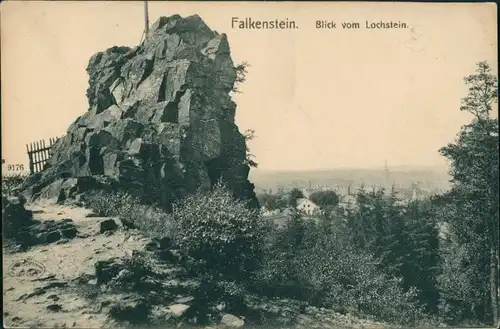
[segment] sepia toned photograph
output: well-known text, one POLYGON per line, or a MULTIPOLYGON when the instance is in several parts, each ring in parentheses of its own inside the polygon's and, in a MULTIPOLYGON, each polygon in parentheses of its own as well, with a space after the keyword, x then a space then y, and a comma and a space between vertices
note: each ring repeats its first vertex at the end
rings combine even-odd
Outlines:
POLYGON ((497 4, 493 3, 304 2, 66 1, 10 1, 1 2, 1 46, 3 323, 6 328, 189 328, 212 329, 249 328, 313 329, 500 328, 500 268, 497 4))

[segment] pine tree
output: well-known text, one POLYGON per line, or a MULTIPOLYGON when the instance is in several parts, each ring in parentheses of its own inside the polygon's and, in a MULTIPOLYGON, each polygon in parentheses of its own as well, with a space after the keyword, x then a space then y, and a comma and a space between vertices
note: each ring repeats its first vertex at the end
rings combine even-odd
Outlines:
POLYGON ((374 257, 378 260, 379 268, 392 277, 401 277, 403 272, 404 262, 408 252, 407 243, 407 235, 401 209, 397 204, 398 201, 394 191, 387 197, 384 190, 374 191, 367 193, 361 189, 357 195, 358 208, 348 219, 348 226, 356 244, 359 249, 369 250, 374 257))
POLYGON ((452 189, 445 197, 452 205, 448 209, 449 241, 443 246, 444 258, 443 272, 440 277, 441 295, 443 301, 442 310, 447 315, 453 313, 458 314, 456 320, 471 319, 497 323, 499 310, 498 295, 499 251, 498 222, 499 189, 498 182, 499 149, 498 144, 498 120, 491 117, 493 106, 498 101, 498 78, 492 74, 487 62, 479 62, 476 74, 465 77, 465 82, 469 87, 469 93, 462 101, 461 110, 473 114, 473 120, 470 124, 463 126, 456 141, 442 148, 439 152, 451 161, 452 189))
POLYGON ((387 266, 391 269, 391 273, 395 276, 403 278, 403 286, 407 289, 411 288, 404 275, 410 248, 409 239, 402 207, 397 203, 398 199, 394 191, 392 191, 388 198, 385 199, 386 205, 387 220, 386 221, 386 234, 385 239, 387 244, 386 249, 388 254, 390 255, 388 259, 387 266))
POLYGON ((438 303, 437 278, 439 266, 439 232, 433 205, 430 200, 416 200, 409 203, 405 212, 406 231, 408 234, 408 252, 405 269, 403 275, 407 287, 413 286, 419 290, 419 300, 421 304, 425 306, 428 313, 435 314, 437 310, 438 303))
POLYGON ((367 193, 361 189, 357 194, 358 208, 348 216, 347 224, 351 236, 359 249, 367 250, 377 260, 378 268, 390 277, 401 278, 403 288, 407 291, 417 288, 419 301, 430 313, 436 312, 438 298, 436 282, 439 258, 438 237, 437 225, 430 201, 414 201, 406 206, 402 205, 394 188, 388 195, 382 190, 367 193))
POLYGON ((375 231, 376 229, 374 224, 375 222, 372 218, 374 214, 373 196, 366 192, 362 186, 356 193, 356 207, 348 213, 347 223, 349 234, 353 239, 357 248, 364 250, 374 250, 372 248, 374 243, 373 240, 376 235, 375 231))

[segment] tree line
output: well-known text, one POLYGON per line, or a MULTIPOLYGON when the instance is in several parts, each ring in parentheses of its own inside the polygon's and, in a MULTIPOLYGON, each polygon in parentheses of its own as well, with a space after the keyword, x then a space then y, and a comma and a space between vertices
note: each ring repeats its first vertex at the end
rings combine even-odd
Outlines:
POLYGON ((475 74, 465 77, 465 82, 469 89, 468 95, 462 99, 461 111, 469 112, 472 116, 471 122, 460 129, 456 140, 441 148, 439 152, 449 160, 452 187, 448 192, 419 201, 415 201, 403 206, 397 204, 395 194, 386 197, 381 193, 366 194, 358 193, 359 210, 348 215, 347 225, 359 247, 372 252, 385 272, 402 279, 404 288, 417 287, 419 300, 429 314, 437 315, 449 324, 476 323, 497 324, 499 320, 499 218, 499 179, 498 174, 499 158, 498 117, 494 117, 493 107, 498 101, 498 81, 487 62, 479 62, 475 74))
MULTIPOLYGON (((389 278, 397 278, 404 293, 413 292, 415 300, 426 315, 449 324, 495 324, 499 323, 499 182, 498 172, 499 160, 498 117, 495 117, 494 108, 498 101, 498 81, 487 62, 479 62, 475 73, 464 79, 470 91, 462 100, 460 110, 472 114, 471 122, 461 127, 456 139, 438 150, 450 162, 451 188, 444 193, 408 202, 401 202, 394 190, 367 192, 361 189, 356 194, 357 206, 344 212, 334 210, 339 201, 334 192, 313 194, 309 198, 324 209, 331 209, 321 217, 327 228, 317 240, 333 238, 326 233, 334 227, 342 232, 342 239, 337 238, 336 243, 349 245, 352 251, 373 258, 376 269, 389 278)), ((307 247, 303 245, 306 224, 296 218, 290 220, 288 241, 297 242, 292 250, 301 250, 310 256, 311 246, 307 247)), ((293 205, 293 198, 304 197, 294 190, 287 194, 268 194, 261 196, 261 203, 270 209, 293 205)), ((358 257, 348 253, 346 257, 358 257)))

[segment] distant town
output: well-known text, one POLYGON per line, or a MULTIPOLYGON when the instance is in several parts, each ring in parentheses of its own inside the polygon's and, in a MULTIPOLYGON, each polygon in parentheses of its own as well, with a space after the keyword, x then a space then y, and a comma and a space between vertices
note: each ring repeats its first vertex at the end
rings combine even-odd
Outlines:
POLYGON ((317 184, 311 179, 305 183, 306 173, 302 177, 296 174, 278 173, 256 178, 256 182, 262 215, 274 220, 277 224, 284 223, 292 213, 297 213, 304 218, 317 219, 325 212, 325 205, 328 205, 328 211, 334 211, 340 215, 344 214, 357 206, 357 195, 361 192, 368 194, 383 194, 385 198, 392 196, 397 199, 396 203, 400 205, 406 205, 412 201, 429 199, 431 196, 440 194, 447 190, 447 175, 440 175, 435 172, 399 171, 391 171, 386 164, 384 169, 350 171, 349 179, 342 179, 336 178, 334 172, 309 172, 309 177, 314 177, 314 181, 322 181, 327 183, 317 184), (264 181, 269 185, 271 181, 277 183, 275 188, 263 188, 259 181, 264 181), (323 198, 330 195, 330 201, 323 204, 317 204, 318 197, 323 198), (283 183, 287 178, 290 179, 288 184, 283 183))
MULTIPOLYGON (((330 191, 334 192, 339 198, 338 207, 347 207, 356 204, 356 194, 360 191, 367 193, 373 193, 382 192, 387 195, 392 193, 403 203, 415 200, 422 200, 441 193, 444 190, 424 185, 420 182, 416 182, 409 186, 402 186, 395 184, 388 186, 367 186, 363 184, 318 185, 311 184, 310 187, 300 190, 303 196, 297 199, 297 204, 296 209, 304 214, 309 215, 317 214, 320 210, 320 206, 316 205, 313 201, 309 199, 313 193, 321 191, 325 192, 330 191)), ((265 206, 262 206, 262 211, 264 216, 273 216, 287 210, 288 206, 281 209, 269 209, 265 206)), ((273 194, 284 195, 290 192, 290 189, 278 188, 275 192, 271 189, 260 194, 273 194)))

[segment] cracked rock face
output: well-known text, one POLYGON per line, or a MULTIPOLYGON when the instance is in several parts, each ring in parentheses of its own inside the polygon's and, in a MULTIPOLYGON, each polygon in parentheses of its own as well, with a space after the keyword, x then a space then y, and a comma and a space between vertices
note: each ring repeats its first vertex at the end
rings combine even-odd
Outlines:
POLYGON ((88 63, 89 85, 87 92, 89 109, 69 127, 65 136, 59 139, 53 148, 53 154, 41 175, 37 176, 34 193, 59 179, 90 176, 109 181, 144 197, 168 205, 173 201, 198 188, 209 188, 220 179, 240 198, 249 200, 256 206, 254 187, 248 180, 249 167, 245 163, 245 140, 234 121, 236 106, 229 94, 235 83, 236 74, 230 54, 230 48, 226 35, 212 31, 197 14, 185 18, 176 15, 168 17, 162 17, 152 26, 146 40, 136 48, 114 47, 94 55, 88 63))

